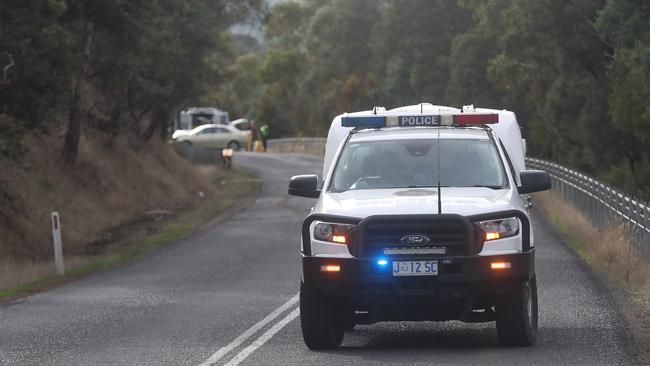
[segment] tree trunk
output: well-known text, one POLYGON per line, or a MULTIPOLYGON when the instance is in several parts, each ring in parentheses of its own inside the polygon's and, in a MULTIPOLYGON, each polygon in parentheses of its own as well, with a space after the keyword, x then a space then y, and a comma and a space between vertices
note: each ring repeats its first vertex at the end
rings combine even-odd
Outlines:
POLYGON ((152 115, 151 120, 147 128, 142 135, 142 140, 146 142, 150 140, 153 136, 157 128, 161 128, 161 136, 163 136, 163 132, 166 131, 168 114, 169 114, 167 108, 156 106, 153 111, 152 115))
POLYGON ((82 48, 82 61, 81 68, 77 74, 74 83, 72 102, 70 107, 68 124, 66 132, 62 156, 65 163, 70 164, 74 164, 78 155, 78 147, 80 138, 81 130, 82 107, 84 94, 83 85, 90 68, 90 58, 94 35, 94 28, 92 23, 88 22, 84 27, 84 34, 82 48))

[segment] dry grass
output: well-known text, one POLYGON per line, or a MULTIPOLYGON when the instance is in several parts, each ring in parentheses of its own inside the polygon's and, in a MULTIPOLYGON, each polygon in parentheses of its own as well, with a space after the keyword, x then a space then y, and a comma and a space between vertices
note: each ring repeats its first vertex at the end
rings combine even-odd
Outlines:
POLYGON ((6 183, 7 190, 14 200, 16 211, 5 205, 0 210, 9 219, 0 219, 0 258, 6 261, 11 259, 19 263, 42 260, 51 256, 51 240, 50 217, 51 211, 58 211, 61 217, 64 252, 67 256, 84 254, 87 243, 103 239, 99 236, 108 228, 138 219, 150 210, 160 209, 172 211, 190 204, 197 199, 200 191, 208 193, 215 189, 207 175, 200 172, 176 155, 168 145, 155 139, 145 146, 138 147, 126 136, 119 136, 112 143, 108 135, 95 131, 86 131, 82 137, 78 162, 72 168, 64 166, 60 160, 62 137, 60 133, 54 133, 50 136, 38 135, 27 136, 24 142, 29 149, 22 166, 1 160, 2 181, 6 183))
MULTIPOLYGON (((6 259, 0 262, 0 292, 5 289, 13 288, 22 284, 34 282, 40 279, 54 274, 55 270, 53 261, 28 261, 18 262, 14 260, 6 259)), ((87 265, 90 259, 87 257, 77 256, 65 257, 65 264, 67 268, 76 268, 87 265)))
POLYGON ((597 228, 575 208, 565 203, 557 196, 549 192, 535 194, 535 201, 545 214, 567 239, 570 244, 590 263, 612 276, 615 280, 624 282, 634 286, 643 286, 647 284, 650 271, 650 264, 641 255, 637 247, 625 234, 625 228, 621 225, 597 228))
POLYGON ((220 190, 209 195, 205 195, 201 200, 171 216, 166 216, 155 219, 135 221, 122 226, 110 228, 114 240, 103 242, 102 246, 95 247, 93 251, 83 255, 65 256, 66 277, 56 277, 52 258, 45 260, 29 260, 3 259, 0 263, 0 301, 14 298, 57 285, 91 272, 111 267, 147 253, 159 247, 172 242, 189 234, 206 223, 213 224, 213 219, 226 217, 221 214, 231 207, 236 206, 243 198, 250 197, 250 193, 258 181, 245 172, 236 170, 218 171, 213 167, 199 167, 198 170, 211 176, 213 184, 221 186, 220 190))
POLYGON ((563 201, 557 196, 550 192, 536 193, 533 200, 553 225, 574 248, 591 266, 603 272, 618 289, 615 293, 617 300, 621 307, 634 340, 637 360, 641 364, 650 364, 650 262, 642 256, 637 247, 626 235, 622 225, 599 228, 594 227, 578 210, 563 201))

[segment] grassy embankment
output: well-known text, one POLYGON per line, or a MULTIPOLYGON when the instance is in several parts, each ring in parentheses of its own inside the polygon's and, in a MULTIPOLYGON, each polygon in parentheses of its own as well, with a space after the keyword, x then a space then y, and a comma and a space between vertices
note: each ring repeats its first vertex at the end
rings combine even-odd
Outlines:
POLYGON ((146 144, 139 143, 130 135, 120 135, 115 137, 90 129, 81 136, 79 159, 72 166, 61 163, 60 150, 63 133, 55 130, 48 134, 33 134, 25 137, 24 144, 30 149, 21 161, 16 162, 0 159, 0 188, 5 195, 0 203, 0 299, 18 296, 61 283, 88 273, 115 265, 139 256, 183 236, 221 213, 251 193, 256 184, 253 178, 241 171, 219 172, 214 165, 194 165, 181 157, 165 142, 155 139, 146 144), (61 216, 63 247, 67 276, 59 277, 54 274, 50 213, 56 210, 61 216))
MULTIPOLYGON (((116 248, 109 247, 100 254, 84 256, 79 255, 66 258, 66 276, 58 276, 54 273, 50 273, 33 281, 15 286, 11 288, 0 290, 0 299, 20 296, 59 284, 84 275, 121 264, 142 256, 154 250, 184 237, 205 224, 219 219, 221 215, 234 207, 243 199, 251 195, 257 185, 257 181, 247 173, 239 170, 230 171, 216 171, 214 175, 214 181, 221 185, 221 189, 209 196, 194 207, 188 208, 183 212, 152 227, 148 225, 147 229, 148 233, 144 235, 133 234, 134 238, 128 238, 116 248)), ((35 265, 47 267, 52 272, 52 262, 35 265)))
POLYGON ((572 249, 576 251, 605 281, 612 290, 626 320, 634 341, 639 363, 644 364, 650 364, 650 262, 642 257, 637 246, 624 235, 623 226, 616 226, 601 228, 597 228, 575 208, 564 202, 557 196, 549 192, 535 194, 535 203, 556 231, 572 249))

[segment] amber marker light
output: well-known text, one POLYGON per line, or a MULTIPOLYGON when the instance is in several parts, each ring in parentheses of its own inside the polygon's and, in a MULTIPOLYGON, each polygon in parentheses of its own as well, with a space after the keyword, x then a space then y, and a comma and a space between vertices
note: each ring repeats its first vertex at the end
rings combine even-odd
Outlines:
POLYGON ((510 269, 511 267, 511 263, 509 262, 491 262, 491 269, 494 270, 510 269))
POLYGON ((486 235, 486 241, 498 239, 500 238, 500 234, 497 232, 487 232, 486 235))
POLYGON ((346 237, 343 235, 333 235, 331 239, 333 242, 342 244, 346 244, 346 237))
POLYGON ((321 271, 324 272, 340 272, 340 266, 338 265, 322 265, 321 267, 321 271))

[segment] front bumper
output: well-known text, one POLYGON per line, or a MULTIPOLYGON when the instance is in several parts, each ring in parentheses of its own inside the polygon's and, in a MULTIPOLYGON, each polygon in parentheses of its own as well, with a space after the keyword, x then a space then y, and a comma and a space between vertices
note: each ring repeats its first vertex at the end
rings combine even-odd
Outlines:
POLYGON ((489 315, 497 295, 509 291, 534 277, 534 248, 526 252, 494 256, 439 257, 409 256, 391 257, 384 269, 379 269, 375 258, 334 258, 302 256, 303 282, 305 286, 340 304, 368 315, 368 319, 358 319, 357 322, 366 323, 382 320, 441 320, 488 321, 493 320, 489 315), (392 276, 392 260, 438 260, 438 274, 434 276, 400 277, 392 276), (492 262, 508 262, 511 268, 499 269, 491 269, 492 262), (321 268, 329 265, 338 265, 341 269, 337 272, 324 272, 321 268), (483 318, 473 310, 482 308, 486 310, 483 318))

